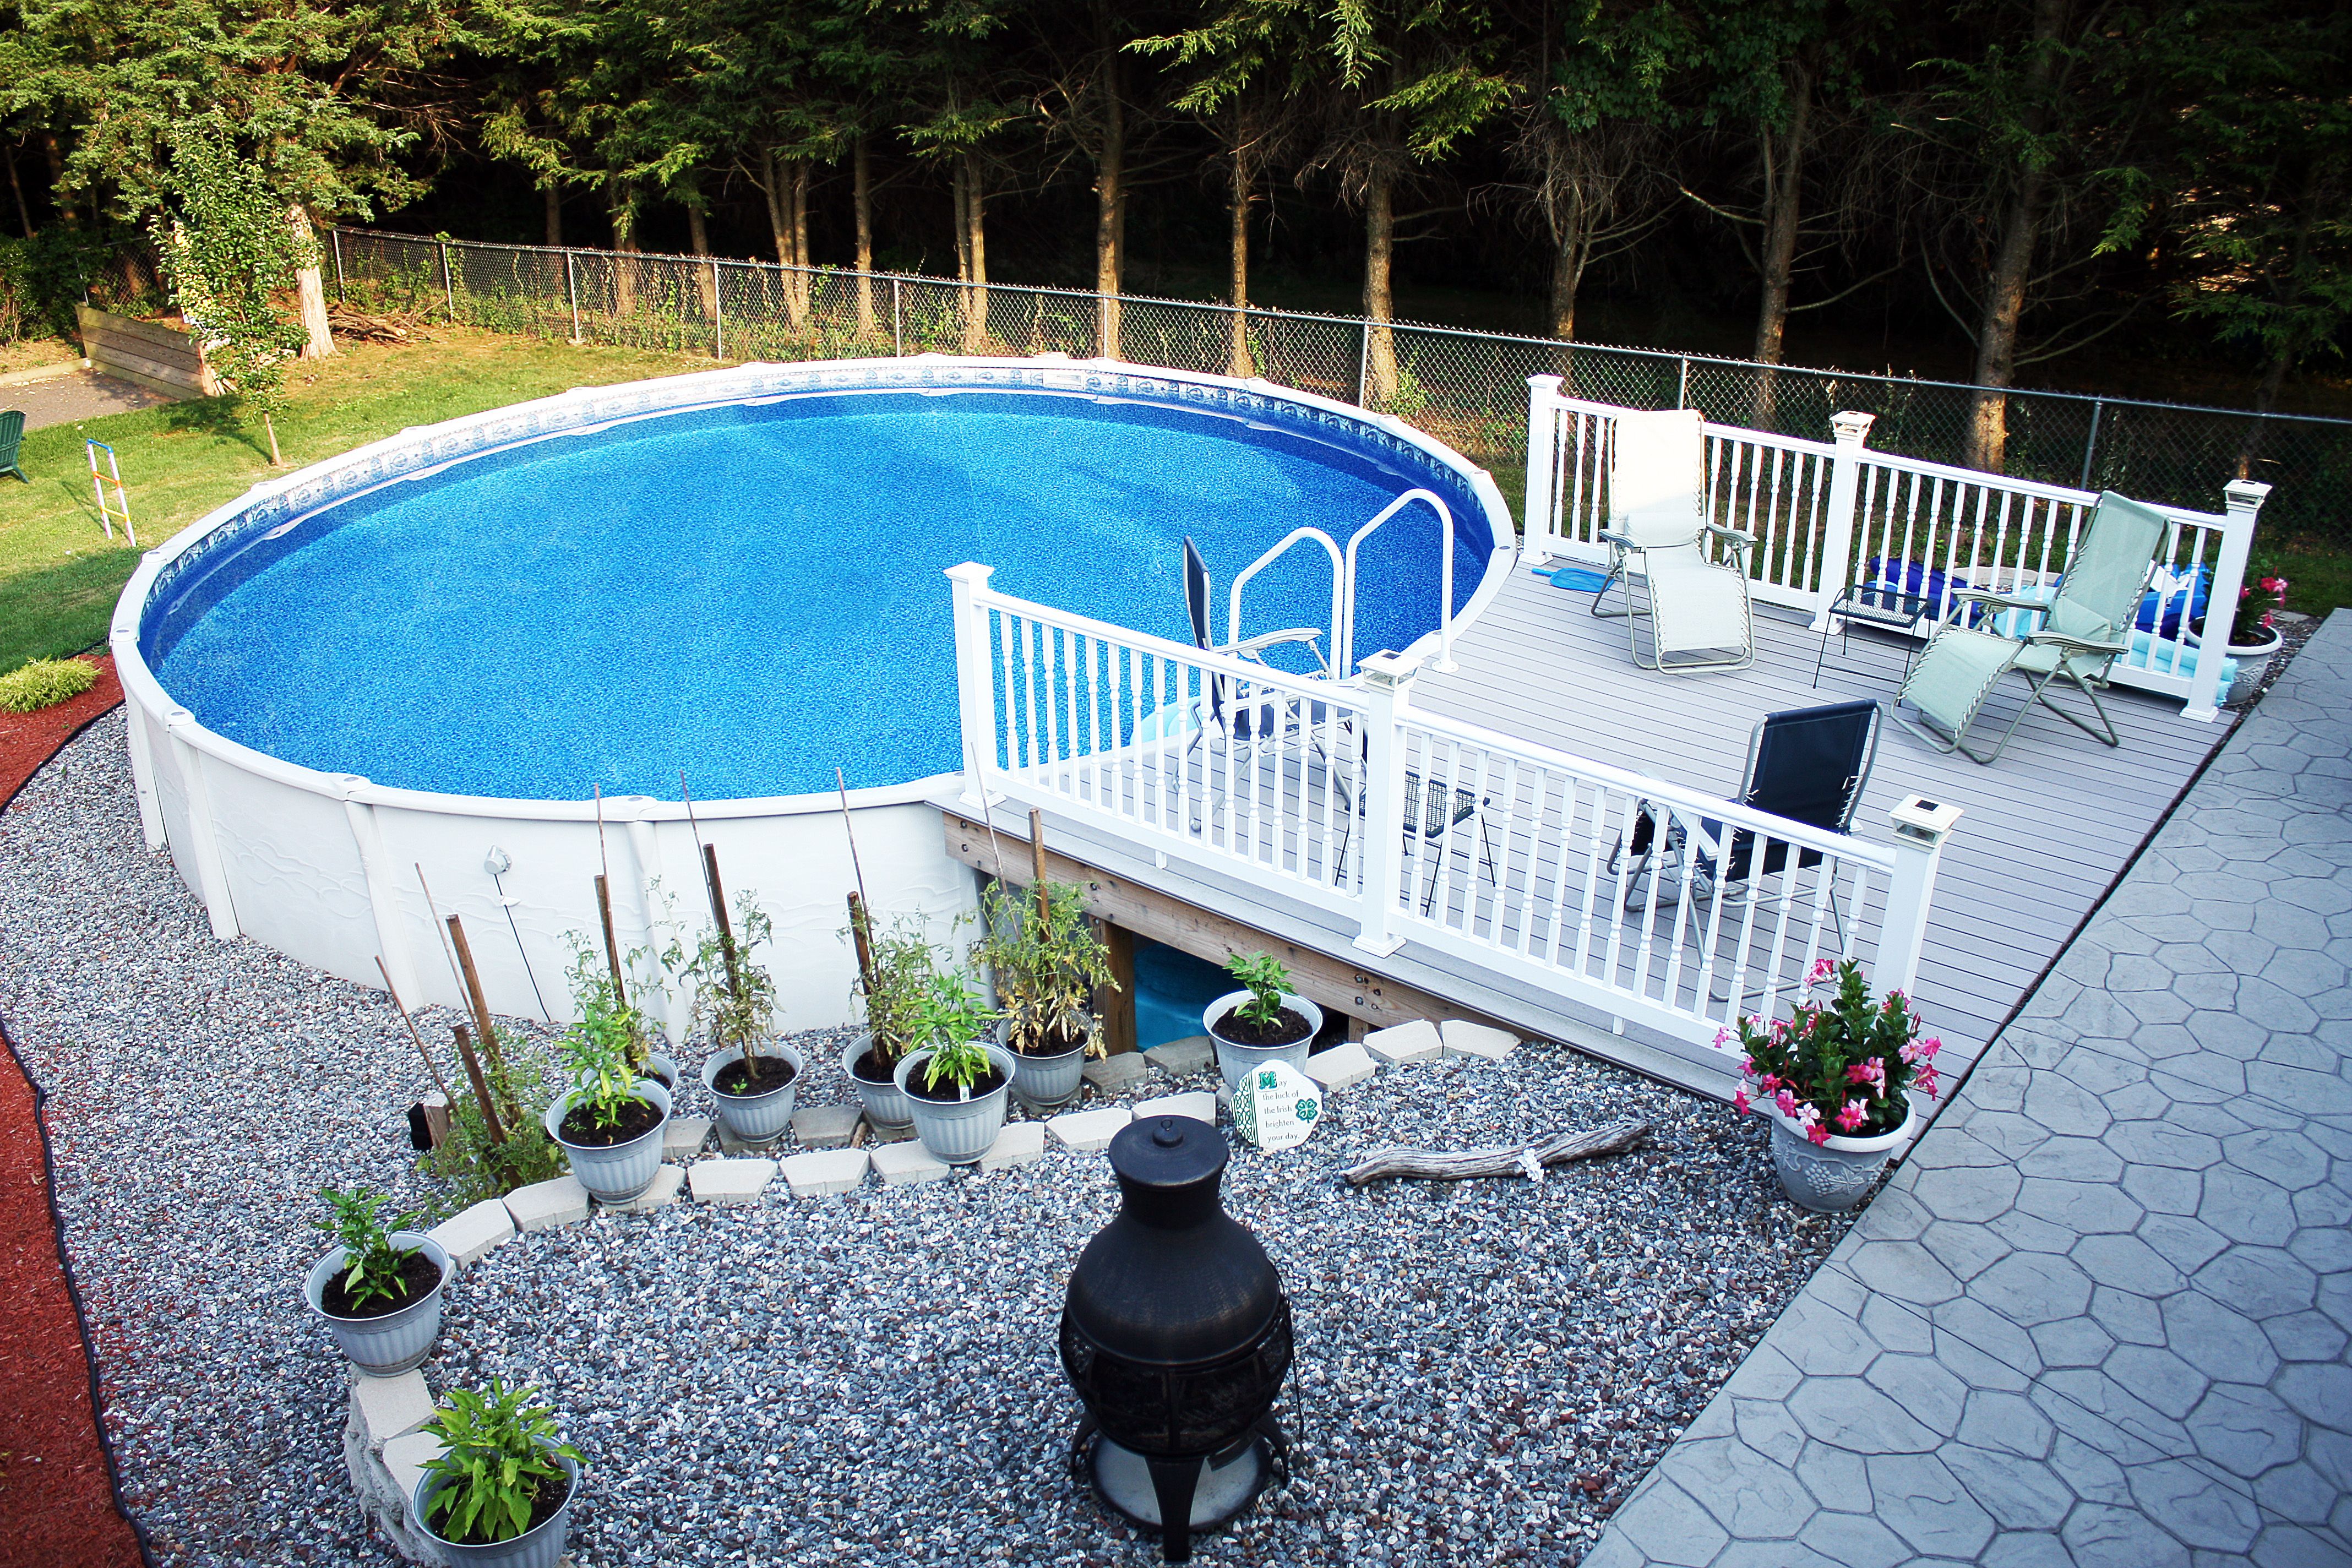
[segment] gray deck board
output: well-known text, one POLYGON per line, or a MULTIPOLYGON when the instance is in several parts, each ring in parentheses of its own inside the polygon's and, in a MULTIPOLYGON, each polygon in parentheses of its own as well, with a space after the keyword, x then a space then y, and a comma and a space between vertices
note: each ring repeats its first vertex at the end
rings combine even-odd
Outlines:
MULTIPOLYGON (((2028 715, 2000 761, 1990 768, 1936 752, 1888 723, 1855 830, 1862 838, 1887 842, 1886 811, 1912 793, 1960 805, 1967 813, 1946 848, 1916 996, 1926 1016, 1965 1060, 1976 1055, 2235 721, 2189 722, 2176 703, 2114 689, 2105 698, 2125 742, 2112 752, 2042 710, 2028 715)), ((1626 622, 1591 616, 1591 595, 1559 590, 1521 569, 1481 618, 1457 637, 1455 671, 1425 670, 1413 686, 1416 708, 1718 794, 1738 789, 1752 727, 1766 712, 1860 698, 1892 701, 1905 665, 1903 643, 1859 629, 1844 651, 1833 638, 1817 689, 1811 684, 1821 637, 1789 613, 1759 606, 1757 663, 1742 671, 1664 676, 1638 668, 1629 655, 1626 622)), ((1979 723, 2006 722, 2025 686, 2011 680, 1979 723)))

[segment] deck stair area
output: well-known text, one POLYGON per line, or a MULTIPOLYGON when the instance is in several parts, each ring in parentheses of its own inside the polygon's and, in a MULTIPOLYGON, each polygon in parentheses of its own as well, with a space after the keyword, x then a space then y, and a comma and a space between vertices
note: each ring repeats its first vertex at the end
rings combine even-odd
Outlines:
MULTIPOLYGON (((1856 698, 1893 700, 1909 647, 1868 629, 1832 642, 1816 688, 1823 610, 1854 560, 1910 549, 1954 581, 2051 581, 2095 497, 1863 452, 1861 428, 1843 420, 1834 446, 1708 426, 1713 509, 1759 536, 1755 664, 1721 674, 1659 676, 1632 663, 1624 621, 1593 618, 1591 594, 1554 587, 1528 565, 1596 558, 1590 486, 1611 411, 1561 398, 1538 378, 1533 528, 1507 584, 1452 636, 1452 668, 1429 668, 1434 637, 1405 656, 1374 655, 1345 681, 1293 676, 993 593, 982 565, 951 570, 966 768, 959 789, 939 796, 951 849, 988 865, 1025 837, 1034 807, 1065 863, 1098 871, 1129 909, 1155 904, 1166 929, 1144 931, 1210 956, 1244 942, 1318 956, 1322 1001, 1376 1026, 1410 1013, 1492 1018, 1708 1093, 1728 1095, 1738 1067, 1716 1034, 1740 1013, 1784 1011, 1818 958, 1853 955, 1880 985, 1909 990, 1958 1066, 1979 1054, 2231 729, 2210 668, 2175 675, 2179 639, 2160 627, 2108 701, 2125 742, 2110 752, 2045 711, 2030 714, 1996 767, 1937 754, 1890 725, 1851 836, 1826 833, 1733 805, 1752 727, 1768 712, 1856 698), (1671 876, 1637 880, 1620 848, 1642 809, 1746 829, 1761 873, 1727 897, 1683 900, 1693 847, 1671 876)), ((2233 603, 2261 489, 2248 486, 2221 515, 2171 510, 2170 568, 2201 567, 2218 600, 2233 603)), ((1987 718, 2005 724, 2023 682, 1997 695, 1987 718)))

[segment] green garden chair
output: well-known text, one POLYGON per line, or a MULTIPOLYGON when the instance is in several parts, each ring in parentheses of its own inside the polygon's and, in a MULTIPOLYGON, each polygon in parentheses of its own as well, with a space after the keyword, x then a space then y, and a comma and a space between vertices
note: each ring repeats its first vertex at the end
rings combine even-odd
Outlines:
POLYGON ((1983 765, 1997 760, 2023 718, 2036 701, 2111 748, 2121 741, 2099 698, 2113 663, 2126 653, 2147 581, 2169 525, 2160 512, 2109 491, 2102 495, 2053 595, 2043 600, 1972 588, 1954 593, 1942 625, 1906 679, 1896 700, 1917 709, 1918 722, 1895 711, 1895 721, 1942 752, 1959 752, 1983 765), (1967 746, 1966 736, 1995 687, 2012 669, 2029 679, 2032 689, 1990 753, 1967 746), (2054 703, 2048 689, 2063 678, 2085 695, 2099 721, 2096 726, 2054 703), (1972 614, 1991 617, 1980 627, 1960 624, 1972 614), (2019 636, 1994 630, 2005 621, 2019 636), (2029 618, 2040 621, 2039 629, 2022 630, 2029 618))
POLYGON ((31 481, 19 464, 19 453, 26 418, 23 410, 0 410, 0 474, 12 474, 28 485, 31 481))

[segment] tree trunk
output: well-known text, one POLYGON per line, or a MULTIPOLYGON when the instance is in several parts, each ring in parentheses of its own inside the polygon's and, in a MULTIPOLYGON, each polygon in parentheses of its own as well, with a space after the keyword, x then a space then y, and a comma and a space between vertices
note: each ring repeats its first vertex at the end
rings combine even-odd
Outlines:
POLYGON ((856 267, 859 275, 856 291, 857 330, 862 340, 877 336, 871 274, 873 264, 871 182, 868 145, 862 135, 853 143, 853 199, 856 237, 856 267))
POLYGON ((306 212, 299 203, 288 208, 287 221, 299 241, 308 241, 312 258, 311 263, 298 269, 297 294, 299 318, 306 340, 299 354, 305 361, 332 356, 336 352, 328 316, 321 268, 319 262, 315 233, 306 212))
MULTIPOLYGON (((1988 279, 1979 331, 1974 381, 1980 389, 1971 407, 1963 463, 1993 473, 2004 471, 2007 438, 2005 390, 2013 381, 2019 324, 2026 303, 2027 287, 2042 219, 2049 177, 2042 167, 2029 163, 2021 172, 2003 220, 2000 239, 1988 279)), ((2036 0, 2034 10, 2034 53, 2021 119, 2029 139, 2038 137, 2047 121, 2047 100, 2055 70, 2055 46, 2066 16, 2069 0, 2036 0)))
POLYGON ((638 248, 635 234, 635 194, 633 181, 614 180, 610 184, 611 218, 614 234, 614 293, 615 316, 625 317, 635 314, 636 297, 636 267, 632 258, 638 248))
POLYGON ((1392 265, 1394 237, 1392 175, 1382 157, 1368 177, 1366 194, 1366 258, 1362 309, 1366 321, 1364 351, 1364 405, 1382 408, 1396 398, 1399 382, 1392 331, 1392 265))
POLYGON ((1245 379, 1256 374, 1248 332, 1249 213, 1253 195, 1254 179, 1245 135, 1233 153, 1229 186, 1230 299, 1233 308, 1230 317, 1229 374, 1245 379))
POLYGON ((796 330, 806 327, 814 281, 808 270, 814 266, 809 230, 809 194, 811 172, 809 161, 796 158, 789 163, 788 208, 792 229, 794 271, 787 276, 787 296, 792 323, 796 330))
POLYGON ((44 132, 42 135, 43 147, 50 174, 52 197, 58 207, 59 217, 68 227, 79 227, 78 209, 67 196, 64 186, 65 170, 61 150, 54 132, 44 132))
POLYGON ((976 153, 966 153, 962 157, 965 213, 969 235, 964 248, 968 269, 967 310, 964 334, 966 352, 982 353, 989 340, 988 296, 985 244, 983 177, 976 153))
MULTIPOLYGON (((698 191, 685 200, 688 220, 690 253, 698 258, 708 258, 711 255, 707 226, 707 211, 698 191)), ((716 271, 707 265, 695 268, 696 279, 706 320, 716 323, 719 318, 719 304, 716 271)))
POLYGON ((543 190, 545 246, 560 248, 563 246, 562 206, 562 195, 560 187, 551 183, 543 190))
POLYGON ((1122 180, 1126 136, 1117 55, 1108 56, 1102 68, 1101 86, 1105 100, 1103 132, 1095 184, 1097 205, 1096 242, 1098 309, 1098 353, 1103 359, 1119 359, 1121 344, 1120 319, 1122 283, 1124 189, 1122 180))
MULTIPOLYGON (((1763 134, 1762 153, 1765 180, 1765 230, 1759 258, 1761 283, 1759 317, 1752 358, 1769 367, 1782 363, 1794 258, 1801 226, 1803 165, 1807 149, 1812 79, 1804 63, 1791 63, 1787 79, 1793 100, 1789 123, 1782 131, 1777 154, 1769 130, 1763 134)), ((1755 429, 1776 429, 1777 376, 1769 369, 1759 374, 1752 421, 1755 429)))
POLYGON ((36 231, 14 156, 14 147, 0 149, 0 155, 5 155, 10 184, 19 215, 24 237, 29 239, 35 237, 36 231))

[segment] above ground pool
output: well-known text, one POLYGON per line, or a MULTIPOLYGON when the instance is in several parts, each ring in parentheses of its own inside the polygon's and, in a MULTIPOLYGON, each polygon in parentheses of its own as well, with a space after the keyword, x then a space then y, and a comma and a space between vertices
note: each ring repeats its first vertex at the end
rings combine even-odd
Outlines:
MULTIPOLYGON (((210 731, 297 765, 412 790, 548 801, 635 794, 677 800, 681 771, 697 798, 734 799, 830 791, 838 766, 852 788, 887 786, 956 770, 960 757, 947 566, 971 560, 995 567, 994 590, 1186 642, 1181 541, 1192 537, 1211 570, 1220 638, 1230 579, 1295 527, 1315 525, 1340 542, 1404 490, 1423 486, 1445 498, 1455 521, 1455 611, 1478 589, 1494 547, 1489 521, 1462 475, 1369 424, 1305 416, 1297 405, 1237 409, 1149 395, 987 386, 826 389, 701 405, 488 449, 315 508, 160 585, 142 616, 140 647, 163 689, 210 731)), ((1366 541, 1359 570, 1357 651, 1403 647, 1440 623, 1440 521, 1418 504, 1366 541)), ((1245 633, 1329 620, 1328 558, 1297 549, 1250 584, 1245 633)))
MULTIPOLYGON (((843 899, 856 889, 886 919, 919 921, 947 944, 975 905, 973 875, 950 851, 940 801, 961 797, 961 731, 949 567, 986 564, 997 593, 1189 644, 1181 541, 1194 540, 1213 579, 1214 635, 1225 640, 1229 584, 1294 528, 1317 526, 1340 544, 1408 489, 1433 492, 1453 517, 1456 622, 1475 614, 1509 572, 1510 521, 1490 478, 1399 422, 1266 384, 1094 362, 922 357, 742 367, 570 393, 399 435, 264 484, 149 552, 119 600, 110 638, 128 700, 127 737, 147 843, 169 853, 221 938, 248 936, 322 971, 423 1001, 463 1005, 445 921, 460 916, 491 1007, 521 1015, 564 1011, 563 971, 610 909, 620 950, 658 951, 705 922, 703 860, 715 852, 730 893, 753 897, 772 920, 777 1028, 833 1026, 856 1016, 843 899)), ((1364 542, 1352 645, 1359 655, 1437 640, 1442 531, 1433 508, 1414 500, 1364 542)), ((1330 621, 1328 557, 1306 544, 1250 581, 1243 635, 1330 621)), ((644 994, 677 1026, 683 996, 644 994)))

